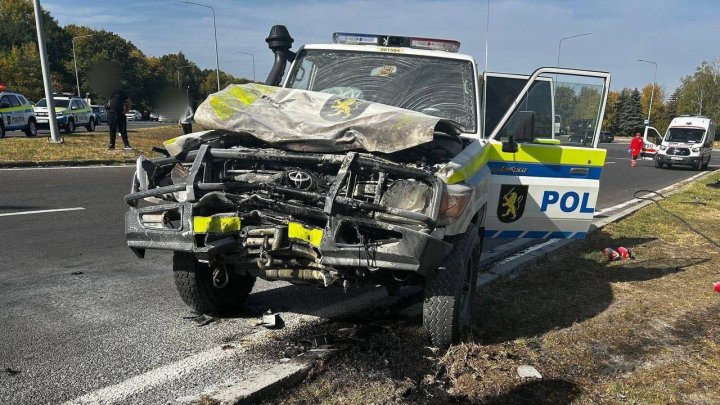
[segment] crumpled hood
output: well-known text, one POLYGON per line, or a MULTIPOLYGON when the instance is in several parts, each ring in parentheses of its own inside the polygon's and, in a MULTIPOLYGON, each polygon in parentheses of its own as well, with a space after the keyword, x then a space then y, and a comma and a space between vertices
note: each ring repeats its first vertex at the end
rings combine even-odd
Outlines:
MULTIPOLYGON (((247 134, 273 146, 294 151, 323 152, 327 153, 360 150, 371 152, 391 153, 410 148, 433 140, 433 132, 439 124, 447 131, 458 133, 463 129, 457 123, 417 112, 353 98, 345 98, 325 93, 275 87, 256 84, 230 85, 220 92, 212 94, 198 107, 194 118, 197 123, 207 129, 247 134)), ((185 143, 184 139, 198 141, 196 133, 172 140, 178 146, 185 143)))

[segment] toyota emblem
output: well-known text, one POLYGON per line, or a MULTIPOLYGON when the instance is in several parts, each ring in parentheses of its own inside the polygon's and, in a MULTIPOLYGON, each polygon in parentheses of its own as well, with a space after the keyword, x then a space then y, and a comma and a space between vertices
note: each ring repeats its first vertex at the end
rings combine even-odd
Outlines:
POLYGON ((302 171, 294 170, 287 173, 287 176, 292 185, 296 188, 301 189, 309 189, 312 184, 312 180, 311 176, 307 173, 302 171))

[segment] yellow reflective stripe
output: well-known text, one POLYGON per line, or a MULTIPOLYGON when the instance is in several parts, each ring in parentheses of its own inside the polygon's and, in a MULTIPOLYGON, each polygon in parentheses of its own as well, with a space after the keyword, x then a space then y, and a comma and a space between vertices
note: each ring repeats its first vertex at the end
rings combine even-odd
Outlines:
POLYGON ((222 233, 239 231, 241 227, 241 222, 239 216, 217 215, 208 217, 202 216, 197 216, 193 217, 193 231, 196 234, 211 233, 222 233))
POLYGON ((165 146, 172 145, 179 137, 174 137, 164 141, 163 143, 165 146))
POLYGON ((31 112, 32 110, 32 108, 27 106, 19 106, 17 107, 12 107, 4 108, 0 109, 0 112, 6 112, 27 111, 31 112))
POLYGON ((517 153, 502 152, 502 143, 496 141, 490 141, 483 149, 481 153, 474 157, 470 163, 455 170, 448 180, 448 184, 455 184, 470 178, 490 161, 505 162, 535 163, 567 165, 600 167, 604 165, 607 150, 603 149, 587 148, 567 146, 523 143, 519 145, 519 149, 517 153))
POLYGON ((319 228, 306 228, 303 224, 292 222, 288 222, 288 237, 293 239, 297 239, 305 241, 316 247, 320 246, 323 235, 323 230, 319 228))
POLYGON ((558 139, 548 138, 535 138, 532 142, 539 144, 556 145, 560 145, 561 143, 562 142, 558 139))

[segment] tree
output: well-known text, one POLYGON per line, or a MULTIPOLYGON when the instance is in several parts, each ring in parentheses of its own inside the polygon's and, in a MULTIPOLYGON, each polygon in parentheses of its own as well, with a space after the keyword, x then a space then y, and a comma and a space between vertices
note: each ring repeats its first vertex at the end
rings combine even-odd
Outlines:
POLYGON ((23 94, 31 100, 36 101, 45 96, 42 78, 42 74, 39 62, 39 54, 36 45, 29 42, 19 46, 14 46, 7 52, 0 51, 0 72, 5 72, 0 75, 7 87, 23 94))
POLYGON ((606 104, 605 114, 602 125, 602 128, 613 133, 617 132, 615 125, 617 118, 617 102, 620 96, 620 92, 611 90, 608 92, 608 96, 606 104))
POLYGON ((577 103, 577 96, 574 90, 571 86, 558 84, 555 89, 555 114, 560 115, 561 123, 561 134, 568 130, 571 121, 574 114, 574 110, 577 103))
POLYGON ((621 117, 620 122, 620 134, 632 135, 637 132, 640 132, 644 126, 643 123, 644 120, 642 114, 641 95, 637 88, 630 93, 630 97, 624 104, 620 114, 621 117))
POLYGON ((720 60, 716 60, 712 63, 706 62, 702 62, 693 75, 686 76, 681 80, 681 84, 677 91, 677 110, 678 114, 698 114, 705 115, 716 121, 720 118, 720 77, 720 60))
POLYGON ((625 110, 630 98, 630 90, 625 87, 620 93, 616 101, 614 106, 615 114, 614 119, 612 124, 613 132, 620 133, 624 131, 625 124, 624 123, 624 117, 623 113, 625 110))

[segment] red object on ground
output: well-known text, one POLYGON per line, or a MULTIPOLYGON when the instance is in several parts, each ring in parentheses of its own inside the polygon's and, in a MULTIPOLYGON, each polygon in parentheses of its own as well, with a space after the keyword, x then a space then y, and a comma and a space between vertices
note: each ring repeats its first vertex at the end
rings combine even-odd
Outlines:
POLYGON ((622 259, 626 260, 632 258, 633 258, 633 256, 632 251, 624 247, 619 247, 617 250, 618 253, 622 259))
POLYGON ((603 250, 603 254, 607 255, 608 261, 615 261, 620 259, 620 254, 616 251, 613 249, 609 247, 608 247, 603 250))
POLYGON ((715 284, 714 282, 714 290, 719 293, 720 293, 720 282, 716 282, 715 284))

